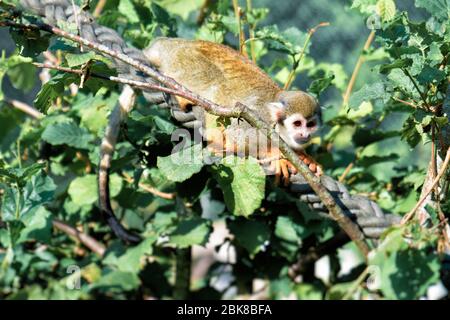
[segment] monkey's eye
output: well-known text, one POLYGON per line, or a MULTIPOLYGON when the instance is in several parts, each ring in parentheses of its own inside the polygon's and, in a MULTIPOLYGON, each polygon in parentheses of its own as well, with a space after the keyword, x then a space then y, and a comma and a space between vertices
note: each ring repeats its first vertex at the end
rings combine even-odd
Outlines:
POLYGON ((316 122, 315 120, 311 120, 307 122, 307 126, 308 128, 312 128, 312 127, 316 126, 316 122))
POLYGON ((297 127, 301 127, 302 126, 302 122, 299 120, 293 122, 293 126, 297 127))

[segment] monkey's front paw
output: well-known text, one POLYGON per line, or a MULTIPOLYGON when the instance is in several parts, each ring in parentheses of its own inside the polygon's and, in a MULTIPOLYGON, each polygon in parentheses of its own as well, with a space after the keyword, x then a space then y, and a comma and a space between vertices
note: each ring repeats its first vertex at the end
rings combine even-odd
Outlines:
POLYGON ((323 175, 323 170, 321 166, 310 156, 304 153, 300 153, 299 156, 300 160, 305 163, 314 174, 319 177, 323 175))

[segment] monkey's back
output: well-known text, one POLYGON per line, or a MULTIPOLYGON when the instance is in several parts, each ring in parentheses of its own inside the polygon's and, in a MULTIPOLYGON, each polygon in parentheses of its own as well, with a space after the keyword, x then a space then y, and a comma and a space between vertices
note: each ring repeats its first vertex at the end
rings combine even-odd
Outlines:
POLYGON ((198 40, 189 40, 174 38, 159 38, 144 52, 150 61, 154 65, 163 73, 173 78, 178 82, 194 92, 200 94, 216 103, 226 106, 231 106, 238 102, 258 108, 267 102, 274 101, 276 94, 281 90, 277 84, 253 62, 238 52, 224 45, 198 40))

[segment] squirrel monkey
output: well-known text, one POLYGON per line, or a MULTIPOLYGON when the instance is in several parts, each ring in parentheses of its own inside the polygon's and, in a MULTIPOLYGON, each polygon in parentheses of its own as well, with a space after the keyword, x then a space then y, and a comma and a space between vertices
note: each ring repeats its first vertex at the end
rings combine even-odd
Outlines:
MULTIPOLYGON (((320 117, 320 108, 315 98, 302 91, 286 91, 281 88, 253 62, 238 52, 226 46, 212 42, 197 40, 189 40, 174 38, 157 38, 144 52, 150 63, 164 74, 172 78, 193 92, 218 104, 231 107, 239 102, 253 109, 267 123, 273 125, 284 141, 299 154, 300 159, 314 172, 319 175, 323 172, 321 168, 303 152, 304 147, 309 141, 312 135, 318 128, 320 117)), ((224 129, 226 137, 220 137, 216 134, 207 135, 207 140, 211 141, 213 145, 225 145, 225 151, 245 152, 253 142, 249 140, 239 143, 241 128, 251 129, 250 125, 233 118, 231 125, 224 129), (218 141, 222 139, 227 141, 218 141)), ((275 173, 278 179, 281 173, 288 182, 289 170, 295 172, 293 166, 284 159, 276 146, 269 146, 266 150, 259 149, 256 155, 257 159, 279 159, 271 162, 276 166, 275 173)), ((194 107, 190 101, 180 97, 175 97, 181 110, 188 111, 194 107)), ((204 125, 208 126, 208 115, 204 115, 204 125)))

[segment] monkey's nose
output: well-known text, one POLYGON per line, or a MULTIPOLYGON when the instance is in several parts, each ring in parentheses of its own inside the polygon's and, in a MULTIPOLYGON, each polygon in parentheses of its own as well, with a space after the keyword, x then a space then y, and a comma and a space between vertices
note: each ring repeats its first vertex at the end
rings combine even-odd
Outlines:
POLYGON ((294 140, 299 144, 303 144, 309 142, 310 139, 310 135, 308 134, 302 135, 304 134, 297 134, 294 136, 294 140))

